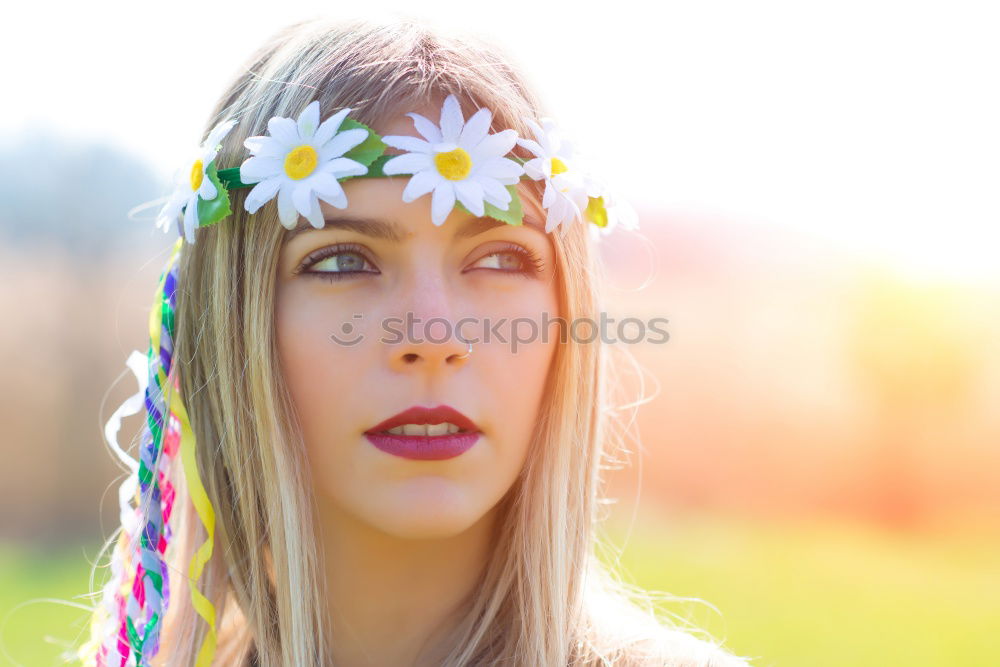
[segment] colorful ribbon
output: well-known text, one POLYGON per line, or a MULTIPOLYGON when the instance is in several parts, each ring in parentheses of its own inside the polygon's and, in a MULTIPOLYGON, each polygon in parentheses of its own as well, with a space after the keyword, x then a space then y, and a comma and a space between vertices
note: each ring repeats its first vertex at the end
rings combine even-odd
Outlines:
POLYGON ((92 639, 77 652, 83 663, 97 667, 146 667, 159 650, 160 633, 169 603, 169 582, 165 554, 173 534, 169 524, 176 493, 165 471, 168 462, 180 453, 192 503, 207 532, 207 539, 194 553, 189 569, 191 595, 194 608, 208 625, 208 633, 198 653, 196 667, 210 667, 216 648, 215 608, 196 586, 212 553, 214 538, 214 511, 197 471, 194 435, 181 399, 177 374, 171 374, 174 341, 178 259, 184 238, 178 238, 159 280, 155 302, 149 317, 150 344, 145 358, 148 374, 144 378, 140 371, 141 353, 135 350, 126 362, 136 377, 140 389, 117 409, 105 426, 105 438, 115 454, 132 472, 119 487, 121 530, 111 561, 111 578, 104 589, 102 604, 95 609, 91 624, 92 639), (137 461, 124 452, 116 439, 123 417, 136 413, 143 404, 147 413, 137 461))

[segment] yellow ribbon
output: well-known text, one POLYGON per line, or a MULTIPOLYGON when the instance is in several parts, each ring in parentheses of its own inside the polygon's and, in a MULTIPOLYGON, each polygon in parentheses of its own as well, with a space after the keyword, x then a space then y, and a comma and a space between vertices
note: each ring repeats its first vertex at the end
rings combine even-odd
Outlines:
POLYGON ((207 538, 194 553, 189 568, 190 588, 193 607, 210 627, 197 656, 196 667, 210 667, 216 648, 216 617, 214 605, 197 589, 197 581, 200 577, 205 565, 212 556, 214 537, 215 515, 214 510, 199 476, 195 456, 195 439, 188 420, 186 410, 181 402, 175 398, 170 403, 170 409, 177 417, 181 424, 180 450, 189 495, 196 511, 206 530, 207 538))

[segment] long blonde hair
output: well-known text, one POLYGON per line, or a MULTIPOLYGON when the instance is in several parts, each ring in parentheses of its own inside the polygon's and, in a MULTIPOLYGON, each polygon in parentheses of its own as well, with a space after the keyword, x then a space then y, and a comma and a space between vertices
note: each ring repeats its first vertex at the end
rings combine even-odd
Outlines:
MULTIPOLYGON (((328 636, 318 554, 312 531, 314 507, 295 410, 280 374, 274 331, 275 271, 284 231, 272 206, 248 216, 243 207, 244 189, 231 192, 233 215, 199 234, 197 244, 184 246, 179 263, 175 348, 180 388, 197 444, 197 466, 216 513, 216 549, 198 585, 219 612, 218 663, 240 665, 253 661, 263 666, 327 664, 332 637, 328 636)), ((503 500, 495 548, 444 664, 450 666, 492 664, 555 666, 666 664, 688 650, 676 632, 602 566, 595 554, 602 462, 614 458, 621 438, 608 414, 612 401, 606 347, 569 338, 557 348, 525 467, 503 500)), ((325 112, 350 106, 353 117, 372 127, 428 100, 455 93, 466 111, 485 106, 493 111, 493 131, 512 127, 523 137, 533 136, 522 118, 548 115, 508 56, 487 40, 406 19, 378 22, 356 19, 345 21, 309 20, 282 29, 256 52, 219 100, 206 128, 230 116, 240 121, 223 143, 218 164, 238 165, 245 137, 261 133, 272 115, 293 116, 316 98, 325 112)), ((171 559, 172 591, 157 664, 191 665, 208 629, 193 608, 185 584, 186 563, 206 536, 190 505, 177 504, 171 559)), ((553 234, 562 318, 599 318, 603 270, 585 224, 572 224, 565 234, 553 234)), ((523 184, 536 207, 541 195, 533 183, 523 184)), ((175 474, 178 497, 184 497, 184 477, 175 474)))

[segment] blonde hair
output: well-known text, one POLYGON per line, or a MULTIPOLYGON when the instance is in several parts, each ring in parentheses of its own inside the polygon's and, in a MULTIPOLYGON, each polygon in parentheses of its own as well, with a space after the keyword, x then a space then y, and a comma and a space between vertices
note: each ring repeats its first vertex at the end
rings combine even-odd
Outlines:
MULTIPOLYGON (((217 663, 237 665, 253 660, 262 666, 327 664, 332 637, 328 636, 317 547, 312 534, 314 511, 301 436, 277 360, 273 310, 276 266, 284 231, 272 206, 248 216, 242 205, 247 190, 234 190, 231 217, 199 233, 196 245, 186 245, 180 257, 176 318, 175 359, 183 398, 197 444, 197 464, 216 513, 216 546, 198 586, 215 605, 219 622, 217 663)), ((612 400, 605 346, 568 339, 557 347, 525 468, 503 500, 494 549, 444 665, 722 665, 728 655, 655 617, 638 592, 615 580, 595 556, 602 464, 621 442, 608 413, 612 400)), ((350 106, 353 117, 372 127, 418 105, 455 93, 465 112, 485 105, 494 112, 492 131, 513 127, 521 137, 533 136, 522 118, 547 115, 508 55, 479 36, 454 34, 408 18, 382 22, 354 19, 346 21, 309 20, 282 29, 255 53, 218 102, 206 128, 229 116, 240 121, 223 143, 218 164, 238 165, 246 136, 261 134, 271 116, 294 116, 315 98, 325 113, 350 106)), ((193 608, 185 585, 186 563, 205 534, 189 503, 178 503, 170 563, 172 593, 156 664, 191 665, 208 629, 193 608)), ((562 318, 599 318, 602 269, 585 224, 574 224, 563 234, 553 234, 562 318)), ((537 208, 541 193, 533 182, 520 185, 537 208)), ((178 498, 184 497, 184 479, 176 474, 178 498)))

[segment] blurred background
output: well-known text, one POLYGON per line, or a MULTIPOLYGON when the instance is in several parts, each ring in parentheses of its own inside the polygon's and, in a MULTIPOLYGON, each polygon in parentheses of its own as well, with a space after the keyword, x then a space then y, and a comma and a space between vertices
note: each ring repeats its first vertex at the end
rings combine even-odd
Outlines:
MULTIPOLYGON (((1000 145, 997 18, 988 2, 719 2, 593 5, 512 1, 484 5, 426 0, 420 3, 384 2, 379 6, 477 30, 508 46, 557 118, 640 214, 641 232, 617 234, 604 241, 612 316, 669 318, 667 344, 622 346, 638 366, 624 365, 628 389, 645 392, 626 455, 611 475, 605 557, 634 585, 679 596, 661 608, 712 635, 759 667, 842 665, 1000 665, 1000 145)), ((171 237, 152 227, 153 209, 128 217, 131 207, 167 194, 170 176, 189 146, 198 141, 215 98, 249 53, 279 26, 319 13, 365 11, 342 3, 285 1, 281 3, 29 3, 0 25, 6 103, 0 106, 0 357, 0 664, 51 665, 84 627, 85 613, 60 603, 89 591, 90 564, 116 524, 116 489, 122 473, 103 443, 103 423, 136 386, 124 363, 131 349, 146 350, 146 316, 171 237)), ((133 416, 122 433, 135 434, 141 422, 133 416)))

